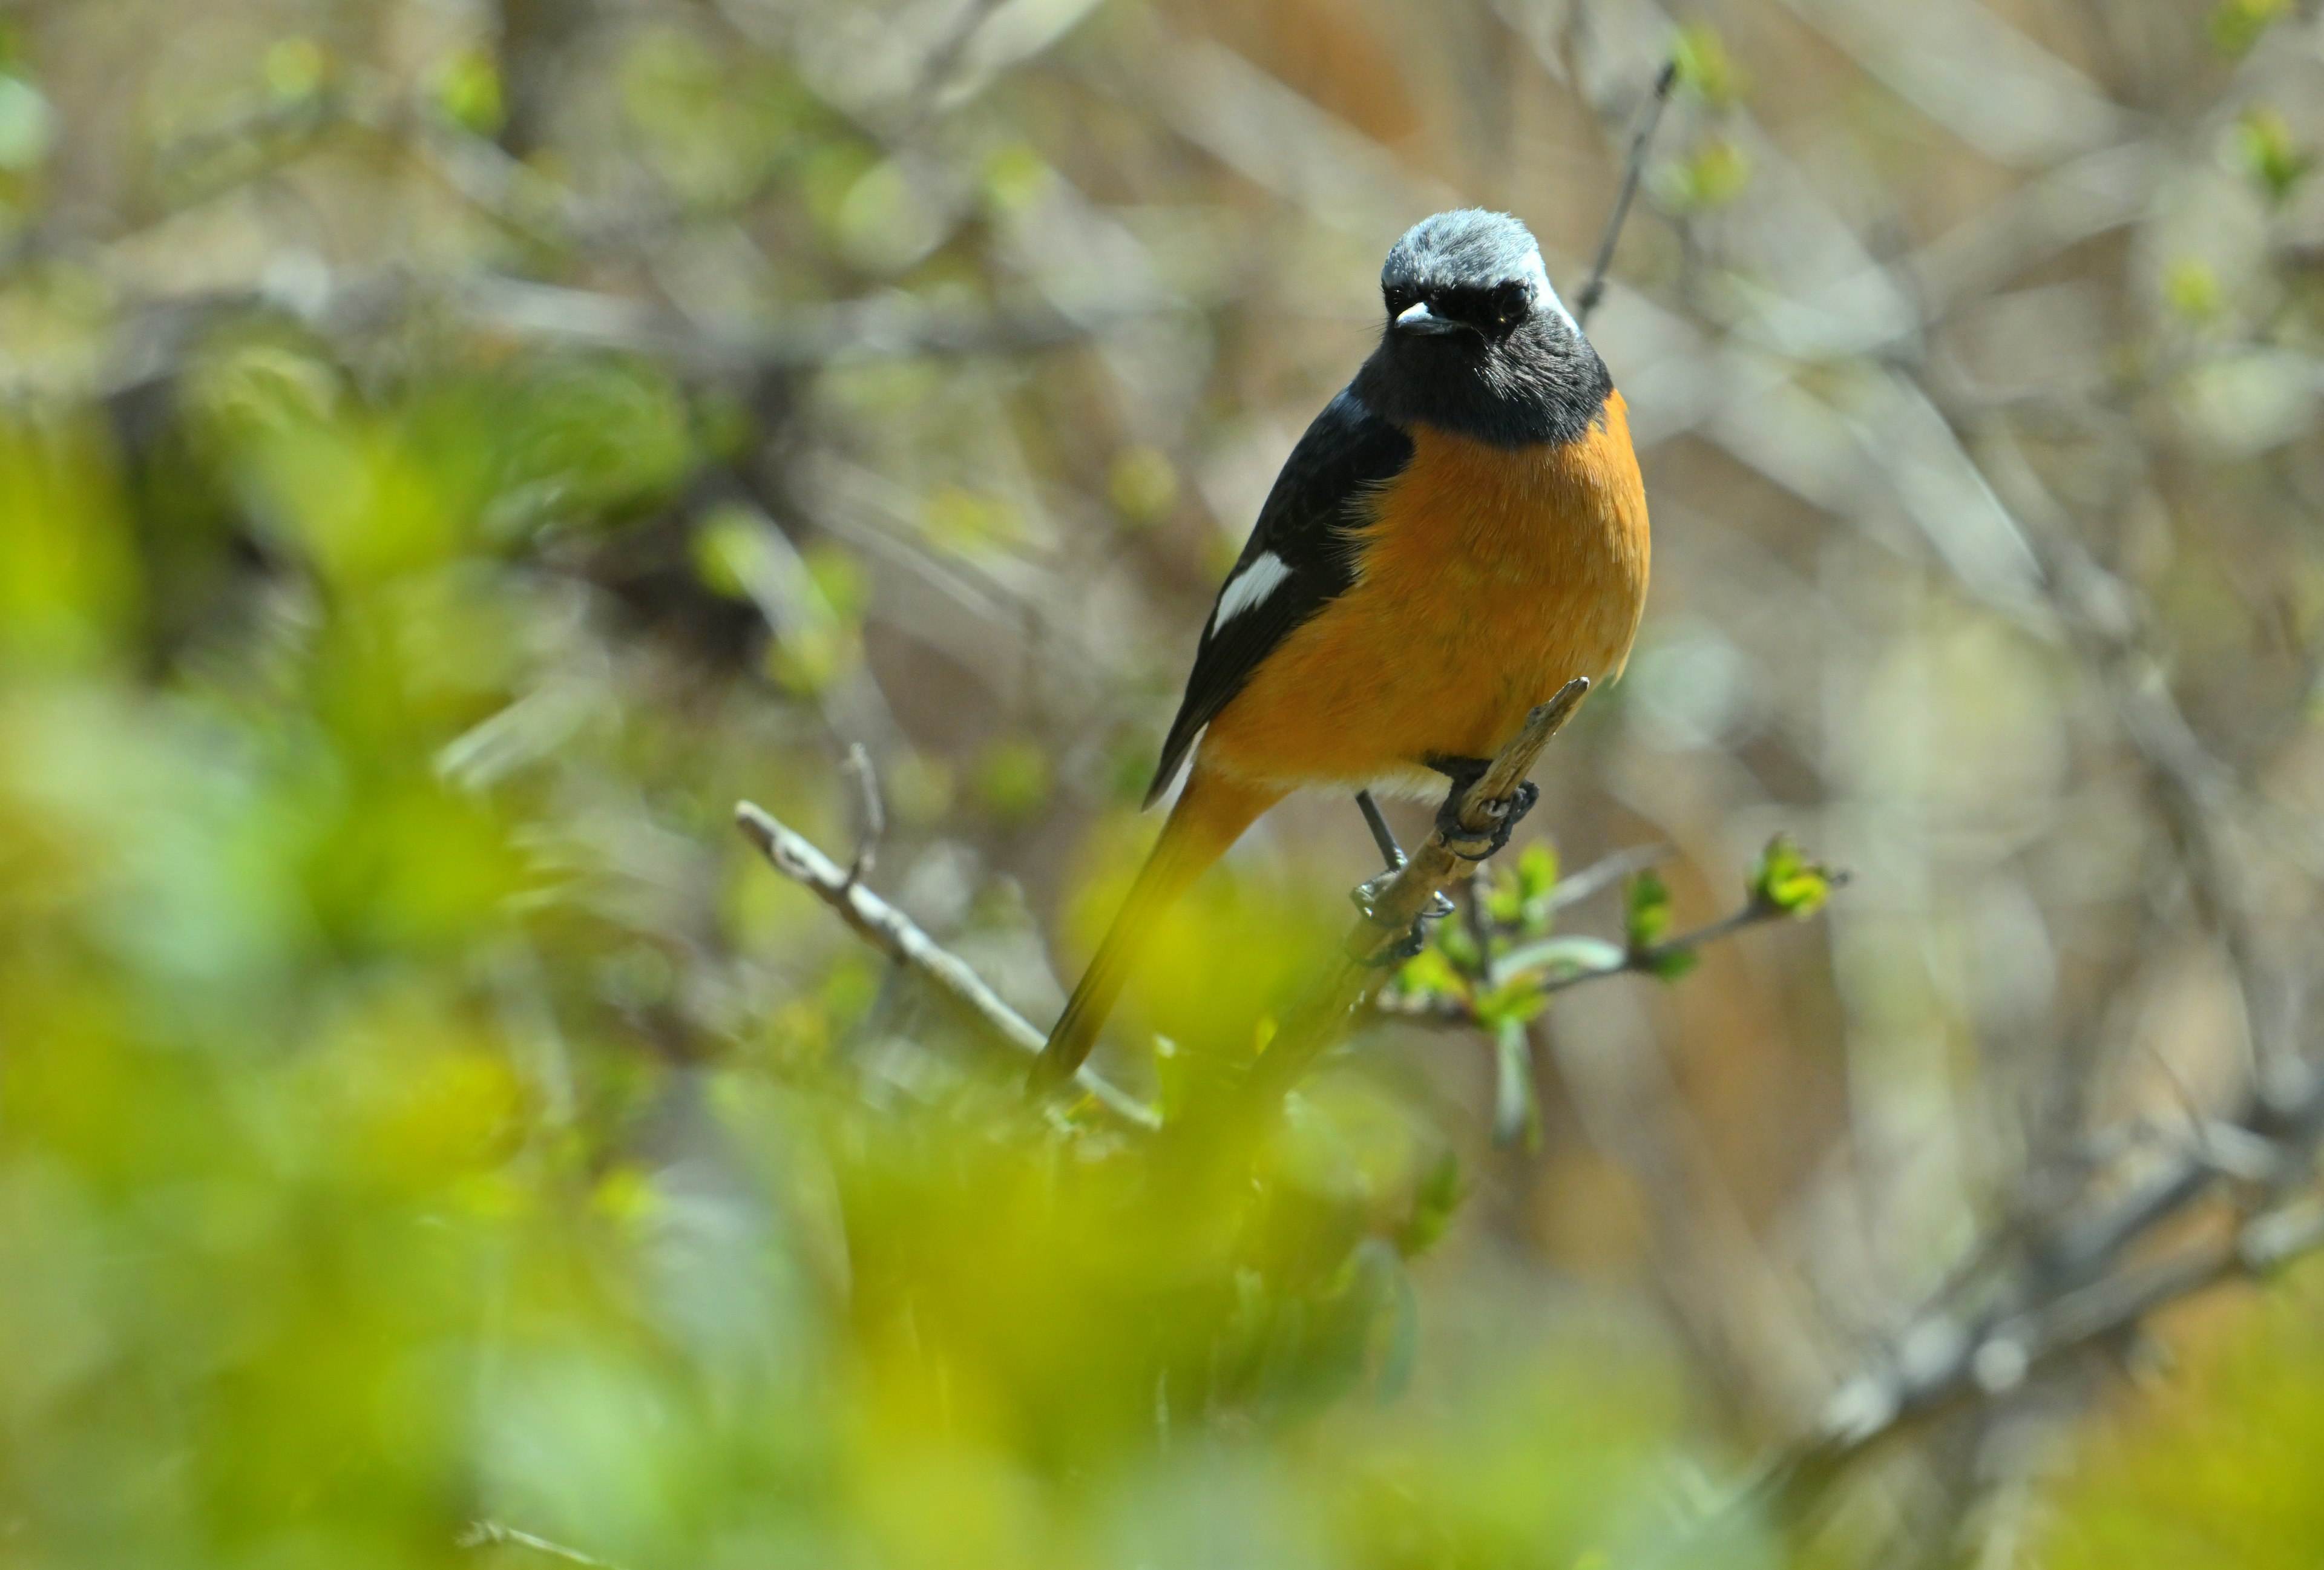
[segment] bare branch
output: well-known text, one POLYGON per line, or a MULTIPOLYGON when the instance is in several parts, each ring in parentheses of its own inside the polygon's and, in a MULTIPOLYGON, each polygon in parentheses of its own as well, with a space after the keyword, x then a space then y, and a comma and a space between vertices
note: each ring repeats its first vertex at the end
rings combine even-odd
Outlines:
POLYGON ((1611 853, 1577 873, 1560 878, 1546 898, 1549 909, 1554 911, 1576 904, 1604 888, 1669 859, 1674 852, 1668 844, 1652 843, 1611 853))
POLYGON ((944 358, 1028 353, 1100 337, 1119 326, 1154 318, 1150 309, 1068 316, 1045 307, 988 312, 931 308, 899 297, 797 308, 781 320, 695 320, 636 299, 489 274, 434 282, 387 272, 331 281, 313 298, 288 301, 263 289, 229 289, 157 300, 124 318, 116 332, 113 363, 99 389, 109 397, 172 377, 190 346, 216 323, 289 309, 328 335, 346 336, 390 322, 438 298, 480 333, 548 347, 603 350, 650 356, 692 374, 733 374, 807 369, 840 359, 944 358))
POLYGON ((842 769, 853 780, 859 790, 858 840, 855 854, 846 876, 846 885, 852 890, 872 870, 879 845, 885 833, 884 806, 874 765, 866 748, 859 742, 851 743, 842 769))
POLYGON ((463 1530, 454 1541, 456 1547, 472 1549, 491 1547, 507 1546, 525 1548, 540 1555, 596 1570, 622 1570, 617 1564, 541 1537, 490 1519, 479 1519, 463 1530))
POLYGON ((1863 1455, 1962 1405, 2012 1395, 2037 1371, 2077 1352, 2100 1347, 2169 1304, 2235 1279, 2263 1277, 2324 1247, 2324 1207, 2311 1198, 2255 1215, 2236 1228, 2157 1261, 2102 1278, 1978 1330, 1953 1327, 1952 1354, 1916 1377, 1903 1371, 1859 1375, 1833 1397, 1822 1430, 1771 1457, 1748 1492, 1793 1517, 1810 1510, 1847 1466, 1863 1455))
POLYGON ((1899 1338, 1899 1344, 1936 1350, 1858 1374, 1832 1395, 1817 1431, 1784 1447, 1765 1461, 1743 1496, 1795 1518, 1811 1511, 1855 1460, 1950 1411, 2012 1395, 2037 1371, 2079 1351, 2103 1346, 2159 1308, 2231 1279, 2264 1275, 2305 1254, 2324 1251, 2324 1202, 2314 1194, 2286 1200, 2283 1187, 2296 1175, 2311 1172, 2314 1147, 2324 1128, 2324 1090, 2311 1090, 2307 1102, 2289 1115, 2260 1109, 2233 1129, 2236 1141, 2265 1143, 2276 1152, 2270 1182, 2235 1224, 2149 1264, 2115 1270, 2125 1251, 2187 1215, 2216 1188, 2220 1169, 2196 1149, 2081 1216, 2061 1222, 1999 1302, 1972 1316, 1932 1313, 1899 1338))
POLYGON ((1574 300, 1574 314, 1577 324, 1585 325, 1602 297, 1609 269, 1641 179, 1648 147, 1677 78, 1677 61, 1667 61, 1656 79, 1648 104, 1630 144, 1623 180, 1587 281, 1574 300))
MULTIPOLYGON (((908 917, 858 882, 810 842, 754 804, 743 801, 736 807, 737 827, 776 869, 817 895, 869 944, 925 979, 963 1020, 991 1039, 1027 1055, 1038 1055, 1046 1038, 995 993, 970 965, 937 944, 908 917)), ((1130 1124, 1148 1129, 1160 1126, 1154 1111, 1084 1065, 1075 1075, 1076 1083, 1102 1106, 1130 1124)))

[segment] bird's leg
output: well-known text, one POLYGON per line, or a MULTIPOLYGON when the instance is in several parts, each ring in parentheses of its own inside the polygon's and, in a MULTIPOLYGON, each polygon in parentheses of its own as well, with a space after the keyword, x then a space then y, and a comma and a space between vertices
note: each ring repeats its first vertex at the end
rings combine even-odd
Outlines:
MULTIPOLYGON (((1403 868, 1406 859, 1368 788, 1356 792, 1356 801, 1388 866, 1386 871, 1359 886, 1353 892, 1353 900, 1368 919, 1371 918, 1376 899, 1403 868)), ((1439 893, 1413 922, 1409 930, 1373 963, 1379 965, 1398 964, 1419 954, 1426 944, 1426 922, 1450 913, 1453 906, 1439 893)))
POLYGON ((1437 812, 1435 826, 1453 851, 1467 860, 1482 861, 1505 848, 1516 827, 1538 800, 1539 788, 1529 780, 1522 781, 1514 795, 1502 804, 1498 823, 1489 837, 1476 836, 1460 823, 1459 808, 1465 792, 1491 767, 1491 759, 1433 754, 1423 760, 1426 767, 1447 777, 1453 786, 1437 812))
POLYGON ((1361 789, 1355 793, 1355 800, 1389 871, 1401 870, 1406 859, 1369 789, 1361 789))

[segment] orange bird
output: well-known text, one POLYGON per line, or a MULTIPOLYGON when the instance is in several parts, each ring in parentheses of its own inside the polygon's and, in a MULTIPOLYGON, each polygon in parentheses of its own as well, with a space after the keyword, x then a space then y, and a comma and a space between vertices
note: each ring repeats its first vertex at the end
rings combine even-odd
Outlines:
POLYGON ((1084 1060, 1160 914, 1268 808, 1296 788, 1321 786, 1432 793, 1432 776, 1472 779, 1517 731, 1528 711, 1577 676, 1597 682, 1620 672, 1640 618, 1648 577, 1648 513, 1622 401, 1600 359, 1553 289, 1534 236, 1511 216, 1462 209, 1416 224, 1392 247, 1380 275, 1387 320, 1379 346, 1296 444, 1213 608, 1146 803, 1151 807, 1194 754, 1185 789, 1032 1071, 1036 1090, 1061 1083, 1084 1060))

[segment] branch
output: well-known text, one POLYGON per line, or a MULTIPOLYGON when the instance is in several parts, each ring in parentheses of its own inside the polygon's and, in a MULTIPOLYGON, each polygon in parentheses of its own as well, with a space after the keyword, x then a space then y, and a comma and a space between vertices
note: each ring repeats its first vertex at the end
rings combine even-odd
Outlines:
POLYGON ((1831 1397, 1817 1430, 1783 1447, 1763 1463, 1735 1503, 1769 1508, 1794 1519, 1811 1510, 1858 1458, 1949 1412, 2014 1394, 2035 1372, 2075 1353, 2106 1346, 2163 1307, 2232 1279, 2263 1276, 2303 1255, 2324 1251, 2324 1199, 2314 1193, 2286 1201, 2293 1179, 2311 1174, 2314 1146, 2324 1131, 2324 1082, 2313 1082, 2306 1101, 2288 1113, 2261 1111, 2220 1131, 2201 1130, 2190 1150, 2139 1182, 2116 1186, 2084 1215, 2060 1223, 2001 1301, 1976 1315, 1929 1314, 1897 1339, 1899 1344, 1939 1350, 1858 1374, 1831 1397), (2114 1264, 2134 1244, 2159 1234, 2211 1193, 2223 1168, 2206 1152, 2212 1141, 2229 1129, 2238 1142, 2264 1145, 2272 1151, 2259 1192, 2232 1227, 2151 1263, 2116 1270, 2114 1264))
POLYGON ((1300 1009, 1288 1019, 1255 1066, 1249 1090, 1259 1104, 1278 1099, 1343 1030, 1351 1014, 1376 994, 1402 941, 1423 917, 1441 915, 1452 909, 1443 891, 1464 869, 1488 858, 1456 851, 1442 823, 1445 817, 1457 822, 1465 845, 1490 838, 1506 820, 1516 795, 1544 749, 1585 697, 1591 683, 1579 677, 1530 712, 1523 727, 1482 775, 1464 787, 1455 784, 1439 824, 1401 867, 1357 891, 1362 911, 1330 969, 1300 1009))
POLYGON ((1666 62, 1657 78, 1642 120, 1631 141, 1623 179, 1588 280, 1574 300, 1574 313, 1577 325, 1585 325, 1602 297, 1609 268, 1642 176, 1647 149, 1675 83, 1678 67, 1675 60, 1666 62))
MULTIPOLYGON (((804 837, 752 802, 742 802, 736 808, 736 826, 776 869, 823 900, 864 940, 928 983, 964 1021, 990 1039, 1028 1056, 1038 1055, 1046 1038, 995 993, 969 965, 937 944, 908 916, 868 890, 804 837)), ((1102 1106, 1131 1125, 1150 1129, 1160 1126, 1154 1111, 1084 1065, 1075 1075, 1076 1083, 1102 1106)))
POLYGON ((846 884, 851 888, 861 883, 873 868, 878 849, 885 832, 886 819, 884 805, 875 768, 867 749, 859 742, 852 743, 842 768, 858 786, 858 835, 855 854, 847 872, 846 884))
MULTIPOLYGON (((1573 963, 1543 979, 1535 989, 1544 995, 1628 974, 1667 974, 1675 960, 1693 958, 1700 947, 1754 926, 1801 916, 1803 912, 1756 892, 1740 909, 1697 928, 1657 942, 1618 949, 1613 943, 1596 938, 1551 937, 1486 961, 1483 974, 1464 974, 1466 981, 1490 992, 1530 970, 1557 963, 1545 951, 1561 947, 1592 950, 1611 956, 1597 963, 1573 963)), ((1383 1015, 1443 1027, 1467 1027, 1480 1022, 1471 1001, 1462 996, 1394 993, 1373 1000, 1372 1007, 1383 1015)), ((1577 876, 1594 880, 1585 892, 1667 855, 1667 847, 1651 846, 1639 851, 1619 853, 1577 876)), ((1562 882, 1549 898, 1553 909, 1572 903, 1582 895, 1561 898, 1567 885, 1562 882)), ((1848 882, 1848 873, 1835 870, 1825 875, 1834 890, 1848 882)), ((1480 956, 1489 951, 1481 941, 1478 946, 1480 956)))
POLYGON ((469 1549, 503 1546, 520 1547, 551 1558, 596 1570, 622 1570, 616 1564, 544 1538, 487 1519, 474 1522, 456 1536, 454 1546, 469 1549))
POLYGON ((808 369, 840 359, 948 358, 1029 353, 1090 340, 1157 314, 1149 309, 1066 315, 1047 307, 968 311, 891 298, 799 306, 773 324, 753 319, 695 319, 623 295, 522 281, 493 272, 431 281, 382 271, 363 276, 334 279, 312 299, 287 300, 261 288, 230 288, 153 300, 120 321, 101 389, 111 397, 175 376, 189 347, 215 324, 249 315, 293 314, 328 337, 347 336, 374 328, 423 305, 438 300, 469 328, 484 334, 547 347, 633 354, 657 359, 689 374, 747 374, 808 369))
POLYGON ((1954 1351, 1932 1370, 1860 1374, 1834 1395, 1821 1431, 1776 1453, 1748 1487, 1744 1497, 1771 1504, 1781 1516, 1796 1517, 1812 1507, 1853 1460, 1964 1404, 2001 1399, 2022 1389, 2032 1374, 2074 1353, 2102 1347, 2161 1308, 2231 1279, 2262 1278, 2304 1256, 2324 1251, 2324 1206, 2312 1197, 2251 1216, 2222 1236, 2184 1249, 2158 1261, 2093 1281, 1973 1331, 1936 1322, 1935 1332, 1952 1331, 1954 1351))
POLYGON ((812 367, 843 357, 971 356, 1035 350, 1086 340, 1126 322, 1152 319, 1151 309, 1071 316, 1047 307, 1000 311, 964 311, 889 298, 798 307, 776 325, 739 319, 696 321, 636 299, 521 281, 503 275, 483 275, 458 286, 456 302, 474 324, 524 338, 650 355, 696 371, 768 371, 812 367))

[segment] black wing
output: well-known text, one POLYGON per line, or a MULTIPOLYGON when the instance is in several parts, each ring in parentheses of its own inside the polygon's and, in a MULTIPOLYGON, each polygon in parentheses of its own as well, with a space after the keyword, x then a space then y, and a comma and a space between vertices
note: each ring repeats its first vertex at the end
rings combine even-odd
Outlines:
POLYGON ((1350 587, 1353 579, 1355 532, 1363 522, 1360 503, 1401 473, 1412 460, 1413 442, 1401 429, 1374 413, 1351 391, 1342 390, 1320 413, 1293 449, 1260 511, 1255 528, 1222 590, 1204 629, 1181 706, 1169 733, 1145 804, 1151 806, 1174 779, 1198 734, 1241 689, 1258 666, 1291 632, 1350 587), (1222 623, 1221 610, 1241 584, 1245 596, 1222 623), (1266 556, 1278 566, 1260 568, 1263 577, 1245 580, 1266 556), (1249 591, 1271 578, 1273 586, 1253 599, 1249 591))

